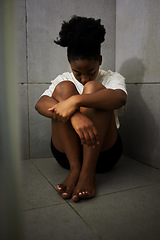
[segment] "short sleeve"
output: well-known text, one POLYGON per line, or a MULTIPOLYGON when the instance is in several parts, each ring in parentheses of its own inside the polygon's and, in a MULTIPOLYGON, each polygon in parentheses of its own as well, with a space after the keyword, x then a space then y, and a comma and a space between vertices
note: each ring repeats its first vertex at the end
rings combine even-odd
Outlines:
MULTIPOLYGON (((41 97, 46 95, 47 96, 52 97, 52 94, 55 88, 55 87, 54 83, 52 83, 47 90, 45 90, 41 96, 41 97)), ((51 80, 51 82, 52 82, 52 81, 51 80)))
MULTIPOLYGON (((103 83, 107 89, 112 89, 114 90, 119 89, 123 90, 127 95, 126 85, 125 82, 125 78, 120 74, 117 72, 113 72, 109 70, 108 73, 107 77, 104 78, 103 83)), ((120 116, 124 114, 126 111, 127 106, 126 104, 120 108, 116 110, 115 109, 115 114, 116 116, 120 116)), ((117 126, 119 126, 118 122, 118 118, 116 117, 117 126)))
MULTIPOLYGON (((117 72, 111 72, 110 70, 110 75, 107 79, 106 84, 105 83, 106 88, 116 90, 116 89, 120 89, 124 91, 127 95, 126 85, 125 82, 125 78, 120 74, 117 72)), ((104 80, 105 82, 105 79, 104 80)))

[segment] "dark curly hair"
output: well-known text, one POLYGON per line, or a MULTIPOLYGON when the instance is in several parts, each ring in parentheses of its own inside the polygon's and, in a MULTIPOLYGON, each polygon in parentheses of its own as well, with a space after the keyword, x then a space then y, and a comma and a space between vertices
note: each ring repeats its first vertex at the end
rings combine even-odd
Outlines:
POLYGON ((96 20, 93 18, 89 18, 77 16, 73 16, 68 22, 64 21, 63 21, 61 29, 59 33, 59 38, 53 42, 63 47, 67 47, 67 52, 68 60, 73 60, 91 58, 95 58, 97 59, 100 55, 101 43, 105 41, 104 37, 106 32, 104 26, 100 24, 102 23, 100 19, 96 20))

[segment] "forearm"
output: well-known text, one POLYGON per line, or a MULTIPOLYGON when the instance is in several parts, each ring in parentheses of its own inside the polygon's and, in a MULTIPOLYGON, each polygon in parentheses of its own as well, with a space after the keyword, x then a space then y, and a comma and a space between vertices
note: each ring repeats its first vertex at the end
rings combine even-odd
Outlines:
POLYGON ((82 114, 84 116, 81 112, 77 110, 78 111, 73 112, 75 113, 70 117, 71 125, 73 122, 74 121, 78 118, 81 117, 82 114))
POLYGON ((54 98, 46 96, 42 96, 38 101, 36 105, 35 104, 35 109, 36 109, 38 113, 46 117, 51 118, 53 117, 53 112, 48 110, 48 109, 52 107, 56 104, 57 104, 57 102, 54 98))
POLYGON ((126 103, 126 99, 127 97, 124 91, 120 90, 104 89, 97 92, 90 94, 85 94, 74 96, 75 98, 77 108, 82 107, 94 108, 98 109, 107 110, 113 110, 117 109, 121 107, 126 103))

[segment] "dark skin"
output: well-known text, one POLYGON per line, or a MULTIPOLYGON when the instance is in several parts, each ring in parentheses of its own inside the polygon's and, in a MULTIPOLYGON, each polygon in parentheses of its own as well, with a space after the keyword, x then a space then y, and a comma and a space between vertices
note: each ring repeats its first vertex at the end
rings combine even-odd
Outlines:
POLYGON ((72 198, 73 201, 78 201, 82 199, 90 198, 95 196, 96 190, 95 181, 96 165, 99 153, 108 150, 116 142, 117 136, 117 131, 114 114, 114 110, 123 106, 126 102, 126 93, 121 90, 106 89, 101 83, 94 81, 96 79, 102 60, 101 55, 98 60, 92 59, 87 59, 71 60, 70 65, 75 78, 84 85, 83 93, 80 95, 72 82, 66 81, 59 83, 54 90, 52 97, 42 96, 36 104, 36 110, 41 114, 52 119, 52 141, 57 150, 66 154, 70 164, 70 171, 68 176, 62 183, 57 185, 57 189, 63 198, 72 198), (81 143, 83 146, 83 163, 81 166, 80 151, 81 143))

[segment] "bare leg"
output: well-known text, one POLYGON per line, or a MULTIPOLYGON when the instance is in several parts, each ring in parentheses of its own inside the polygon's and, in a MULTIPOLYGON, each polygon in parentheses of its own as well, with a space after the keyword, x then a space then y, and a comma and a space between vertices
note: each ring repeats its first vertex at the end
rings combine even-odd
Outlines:
MULTIPOLYGON (((81 169, 80 148, 80 141, 79 137, 76 133, 71 124, 69 120, 67 123, 58 122, 57 120, 52 120, 52 141, 54 145, 59 151, 63 152, 67 155, 70 165, 70 172, 68 177, 62 183, 57 186, 57 189, 61 194, 63 198, 68 198, 72 196, 73 201, 77 201, 81 198, 90 198, 95 196, 95 177, 96 165, 98 157, 100 151, 104 151, 110 148, 114 143, 116 141, 117 133, 113 111, 104 111, 93 109, 81 108, 80 111, 92 120, 99 133, 100 139, 99 145, 97 145, 94 149, 85 145, 83 147, 83 164, 81 169)), ((78 94, 78 93, 74 85, 70 82, 66 81, 67 82, 60 83, 56 88, 53 94, 53 98, 57 100, 58 102, 64 100, 73 95, 78 94)), ((88 82, 85 86, 84 93, 91 93, 100 90, 104 88, 100 83, 94 82, 88 82)))
POLYGON ((56 125, 54 120, 53 125, 54 125, 53 130, 54 139, 52 140, 54 145, 59 151, 64 152, 69 160, 70 166, 70 172, 68 176, 61 184, 57 185, 57 189, 61 194, 63 198, 70 198, 74 190, 78 180, 81 168, 81 162, 80 155, 81 157, 80 148, 80 142, 71 125, 69 122, 65 123, 57 122, 56 125), (57 133, 58 131, 58 143, 57 145, 57 140, 54 140, 57 138, 55 132, 57 133), (61 146, 59 149, 58 147, 60 142, 61 146))
MULTIPOLYGON (((75 189, 72 197, 73 201, 77 201, 81 198, 90 198, 95 196, 95 179, 96 165, 97 161, 100 151, 104 151, 110 148, 115 142, 117 137, 117 133, 114 116, 114 112, 112 111, 103 111, 95 109, 93 109, 81 108, 81 112, 91 119, 98 131, 100 140, 99 143, 94 149, 85 145, 83 147, 83 163, 81 171, 78 182, 75 189)), ((94 82, 89 82, 89 83, 85 85, 84 92, 85 93, 91 93, 104 88, 101 84, 94 82)))
MULTIPOLYGON (((80 155, 81 157, 80 148, 80 141, 79 137, 73 128, 69 120, 66 123, 60 122, 56 120, 52 120, 52 141, 57 150, 66 154, 70 164, 70 172, 68 176, 61 184, 57 185, 57 189, 61 194, 63 198, 70 198, 74 190, 78 180, 81 168, 81 162, 80 155)), ((68 98, 73 95, 79 94, 78 93, 75 87, 71 82, 67 81, 64 82, 60 83, 56 88, 53 94, 53 98, 57 100, 59 102, 68 98)))

